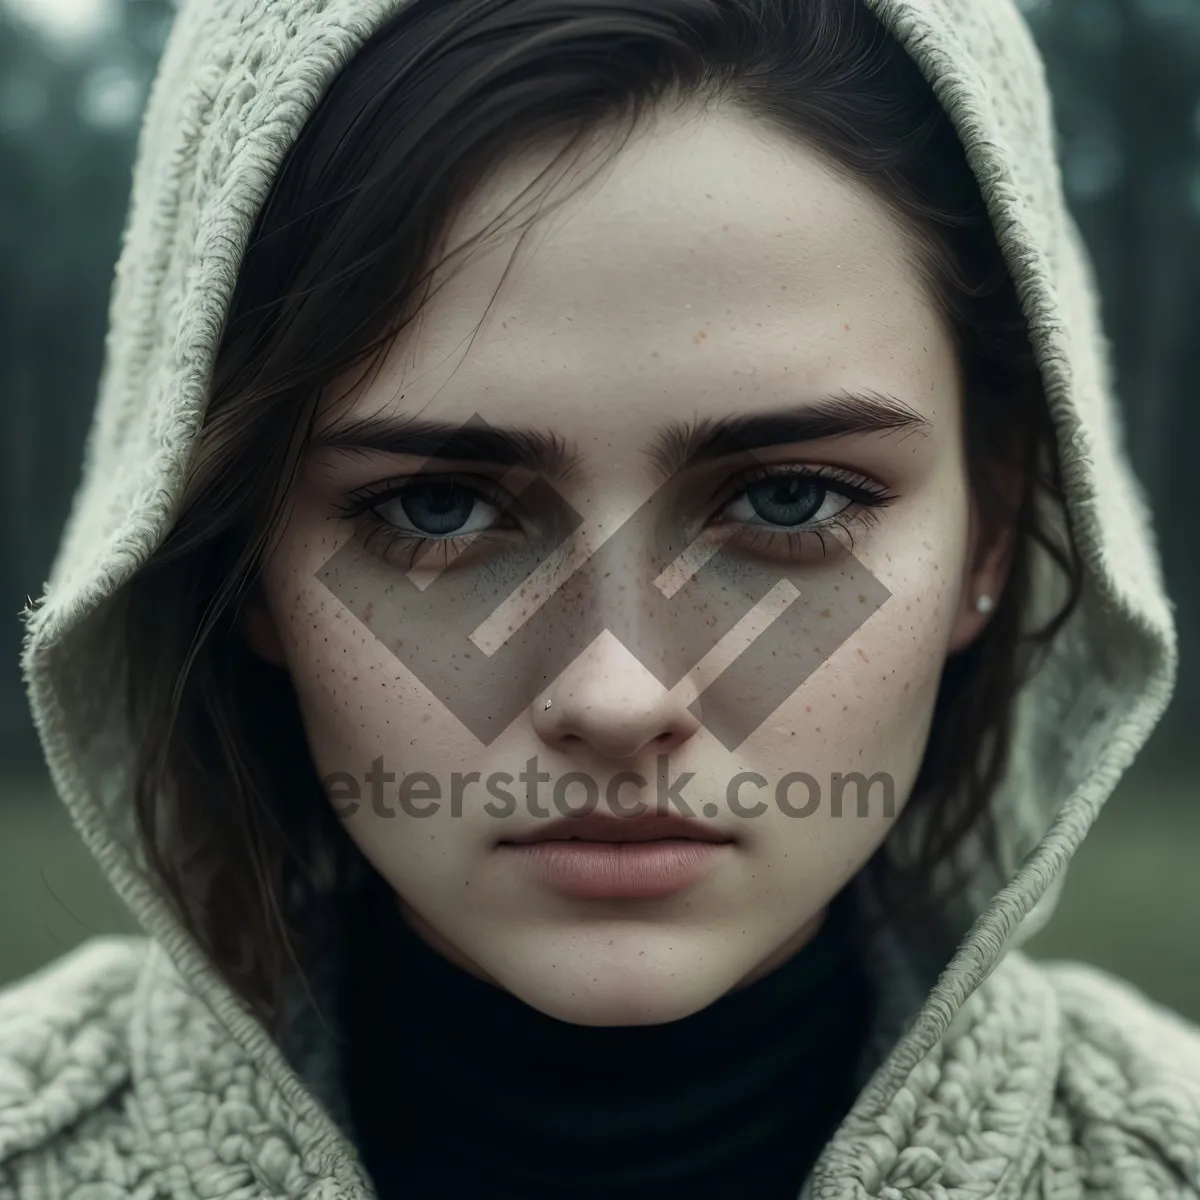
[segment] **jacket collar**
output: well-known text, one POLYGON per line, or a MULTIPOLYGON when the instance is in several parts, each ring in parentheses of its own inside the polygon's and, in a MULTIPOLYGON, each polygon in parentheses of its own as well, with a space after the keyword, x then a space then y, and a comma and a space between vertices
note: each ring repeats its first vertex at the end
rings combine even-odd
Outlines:
MULTIPOLYGON (((973 1196, 985 1185, 988 1197, 1021 1196, 1049 1115, 1059 1054, 1053 997, 1048 983, 1028 960, 1014 952, 959 1010, 946 1032, 914 1066, 884 1109, 877 1110, 869 1084, 819 1159, 803 1194, 812 1200, 889 1199, 936 1187, 973 1196)), ((131 1073, 135 1103, 152 1127, 160 1151, 187 1176, 190 1191, 203 1195, 233 1194, 248 1187, 308 1200, 328 1196, 369 1198, 373 1194, 360 1166, 327 1057, 320 1048, 328 1039, 307 1037, 303 1021, 293 1021, 285 1045, 296 1059, 279 1070, 265 1070, 189 987, 161 948, 150 948, 135 995, 131 1020, 131 1073)), ((891 1075, 909 1039, 902 1038, 873 1075, 891 1075)))

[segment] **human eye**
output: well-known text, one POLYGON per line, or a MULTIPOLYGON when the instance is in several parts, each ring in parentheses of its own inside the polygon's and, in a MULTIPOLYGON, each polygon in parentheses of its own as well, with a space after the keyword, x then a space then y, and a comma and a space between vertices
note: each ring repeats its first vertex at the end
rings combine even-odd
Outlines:
POLYGON ((486 534, 513 526, 508 511, 511 501, 492 481, 449 475, 423 474, 369 485, 350 496, 340 510, 345 516, 359 520, 367 546, 388 562, 402 557, 410 568, 420 561, 425 566, 432 551, 443 553, 447 562, 486 534))
POLYGON ((802 560, 818 548, 822 556, 831 552, 824 537, 838 529, 852 541, 855 531, 872 523, 880 510, 897 498, 879 483, 863 475, 837 468, 781 464, 754 468, 731 483, 715 522, 719 526, 736 526, 733 536, 739 546, 779 557, 802 560))

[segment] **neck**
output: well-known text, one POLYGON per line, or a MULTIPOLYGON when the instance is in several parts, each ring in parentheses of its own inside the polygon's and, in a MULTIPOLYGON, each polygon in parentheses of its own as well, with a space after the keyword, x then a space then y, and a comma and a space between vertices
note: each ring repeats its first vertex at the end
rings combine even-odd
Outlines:
POLYGON ((868 1022, 867 991, 858 968, 851 893, 841 895, 805 945, 697 1014, 662 1026, 580 1027, 548 1017, 450 959, 404 920, 389 894, 369 897, 371 918, 350 924, 344 1002, 349 1041, 346 1084, 367 1169, 410 1197, 469 1188, 489 1196, 547 1197, 573 1193, 585 1178, 606 1194, 794 1196, 816 1155, 855 1097, 857 1064, 868 1022))

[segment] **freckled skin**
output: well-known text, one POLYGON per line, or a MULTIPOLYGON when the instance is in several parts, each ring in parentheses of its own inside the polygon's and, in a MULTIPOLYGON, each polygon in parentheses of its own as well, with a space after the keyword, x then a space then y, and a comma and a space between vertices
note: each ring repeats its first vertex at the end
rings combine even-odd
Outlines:
MULTIPOLYGON (((688 712, 701 681, 688 678, 671 692, 615 638, 602 634, 556 678, 547 679, 527 711, 485 747, 404 666, 402 640, 439 646, 437 626, 410 629, 388 646, 378 637, 386 595, 352 613, 316 578, 324 563, 357 532, 338 507, 353 490, 417 470, 419 461, 380 455, 312 456, 294 489, 294 509, 265 566, 263 614, 250 643, 291 671, 319 774, 347 771, 364 780, 377 758, 395 777, 345 821, 350 835, 393 886, 413 927, 450 959, 556 1018, 593 1025, 678 1020, 769 970, 811 938, 830 899, 873 853, 891 826, 876 795, 861 819, 851 790, 839 820, 825 797, 811 817, 790 818, 773 804, 752 820, 729 811, 725 785, 741 770, 775 780, 801 770, 827 785, 833 772, 890 772, 899 808, 917 775, 944 661, 982 628, 973 598, 1003 586, 995 555, 977 561, 962 445, 960 385, 951 339, 907 260, 903 234, 872 194, 832 173, 814 152, 740 116, 717 110, 663 119, 635 138, 597 182, 545 219, 501 287, 514 244, 498 242, 451 276, 427 307, 415 335, 393 347, 384 372, 350 400, 355 415, 393 411, 464 423, 477 412, 494 425, 552 430, 577 451, 578 473, 556 487, 603 539, 662 482, 642 452, 665 420, 698 421, 745 409, 772 410, 843 390, 893 394, 926 420, 916 435, 870 434, 769 449, 762 461, 842 469, 875 481, 895 498, 852 530, 854 553, 892 596, 733 753, 688 712), (464 786, 458 816, 450 815, 450 772, 517 775, 532 755, 553 776, 584 770, 603 786, 618 771, 635 770, 651 781, 665 747, 673 776, 695 772, 685 793, 696 815, 716 805, 715 825, 740 840, 717 868, 688 891, 656 901, 568 901, 540 887, 494 850, 496 837, 537 826, 523 806, 504 822, 487 815, 482 787, 464 786), (396 802, 399 775, 426 770, 442 780, 443 810, 427 818, 405 815, 396 802)), ((523 188, 542 164, 522 158, 491 179, 458 217, 452 243, 469 236, 523 188)), ((789 575, 803 594, 808 571, 838 571, 850 537, 837 530, 789 575)), ((488 559, 447 569, 474 572, 487 588, 488 559)), ((625 603, 606 579, 597 603, 625 603)), ((853 585, 837 593, 852 605, 867 601, 853 585)), ((687 497, 688 512, 704 511, 707 494, 687 497)))

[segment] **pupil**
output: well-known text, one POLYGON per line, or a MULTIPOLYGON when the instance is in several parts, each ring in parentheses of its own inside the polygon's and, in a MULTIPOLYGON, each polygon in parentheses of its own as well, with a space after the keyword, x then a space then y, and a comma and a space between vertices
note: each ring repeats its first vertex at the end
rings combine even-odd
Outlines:
POLYGON ((826 488, 817 481, 797 477, 789 479, 767 479, 754 484, 747 490, 748 498, 757 515, 765 521, 782 526, 800 525, 809 520, 818 512, 825 498, 826 488))
POLYGON ((435 536, 444 536, 461 528, 470 518, 476 497, 470 490, 457 483, 440 481, 415 485, 405 491, 401 498, 401 504, 407 517, 421 532, 435 536))

